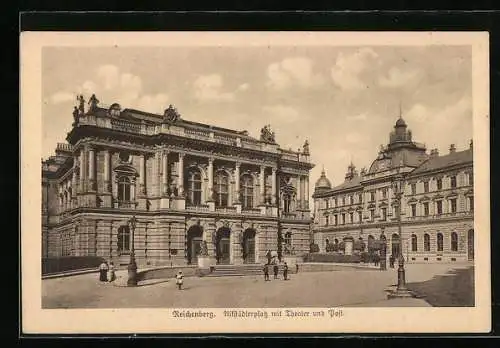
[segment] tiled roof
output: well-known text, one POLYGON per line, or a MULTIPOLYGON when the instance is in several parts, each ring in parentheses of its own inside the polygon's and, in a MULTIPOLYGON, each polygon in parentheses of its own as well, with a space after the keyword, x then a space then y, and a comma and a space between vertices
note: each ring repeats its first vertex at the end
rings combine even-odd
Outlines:
POLYGON ((360 186, 361 176, 357 175, 358 176, 354 176, 351 180, 347 180, 345 181, 341 184, 329 190, 330 192, 334 191, 338 191, 356 187, 359 186, 360 186))
POLYGON ((460 151, 442 156, 432 157, 423 163, 411 173, 412 175, 421 173, 431 171, 437 170, 455 165, 463 164, 472 163, 473 159, 473 152, 470 148, 469 150, 460 151))

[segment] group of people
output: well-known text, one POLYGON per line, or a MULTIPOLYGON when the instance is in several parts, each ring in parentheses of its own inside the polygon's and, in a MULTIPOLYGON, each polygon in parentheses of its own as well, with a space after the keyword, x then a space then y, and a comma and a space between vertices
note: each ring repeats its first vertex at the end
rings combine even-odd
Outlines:
POLYGON ((102 282, 113 282, 116 278, 114 265, 112 261, 108 263, 107 261, 104 261, 100 264, 99 269, 99 280, 102 282))
MULTIPOLYGON (((279 273, 279 267, 277 263, 272 264, 268 262, 264 266, 263 270, 264 274, 264 280, 266 281, 270 281, 269 274, 269 272, 272 265, 274 275, 274 279, 279 279, 278 275, 279 273)), ((288 266, 286 262, 284 262, 283 267, 283 278, 284 280, 288 280, 288 266)))

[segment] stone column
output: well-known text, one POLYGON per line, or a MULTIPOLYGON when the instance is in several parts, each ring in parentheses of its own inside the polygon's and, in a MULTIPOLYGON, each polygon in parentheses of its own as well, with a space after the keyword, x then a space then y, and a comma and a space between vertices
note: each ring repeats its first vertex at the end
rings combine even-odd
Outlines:
POLYGON ((144 195, 146 194, 145 185, 145 156, 147 155, 140 155, 140 162, 139 167, 140 165, 139 172, 140 170, 139 176, 140 195, 144 195))
POLYGON ((167 151, 163 151, 162 158, 162 171, 161 169, 162 175, 162 185, 161 194, 162 196, 167 195, 168 191, 168 156, 169 152, 167 151))
POLYGON ((72 177, 71 190, 71 198, 72 202, 71 206, 74 207, 76 207, 77 191, 77 187, 76 168, 76 161, 75 161, 73 169, 72 177))
POLYGON ((240 167, 241 163, 237 162, 235 164, 235 186, 234 203, 241 203, 240 200, 240 167))
POLYGON ((276 171, 277 169, 273 167, 272 170, 272 174, 271 178, 272 188, 271 187, 272 195, 272 202, 271 202, 273 206, 276 205, 277 200, 276 199, 276 171))
POLYGON ((302 207, 302 187, 302 183, 301 176, 297 176, 297 188, 296 186, 297 192, 297 200, 296 198, 297 203, 296 210, 300 210, 302 207))
POLYGON ((260 183, 260 204, 263 205, 264 205, 265 199, 265 168, 266 167, 262 166, 260 168, 260 175, 259 179, 260 183))
POLYGON ((85 190, 85 165, 84 154, 85 154, 84 150, 82 150, 80 151, 79 162, 80 167, 79 170, 79 174, 80 178, 79 189, 80 192, 84 192, 85 190))
POLYGON ((89 147, 88 152, 89 156, 88 157, 88 162, 89 168, 88 166, 89 186, 89 190, 95 191, 95 175, 94 177, 95 169, 95 149, 91 147, 89 147))
POLYGON ((208 187, 207 192, 208 196, 206 200, 208 202, 212 202, 213 200, 213 164, 214 160, 213 158, 209 158, 208 161, 207 173, 208 179, 208 187))
POLYGON ((304 176, 300 176, 300 197, 301 195, 300 205, 301 209, 305 209, 305 181, 303 177, 304 176))
POLYGON ((183 196, 184 194, 184 186, 183 188, 184 180, 184 158, 185 154, 181 153, 179 153, 178 170, 178 192, 179 196, 183 196))
POLYGON ((104 190, 105 192, 109 192, 111 191, 110 178, 110 154, 108 150, 104 150, 104 190))
MULTIPOLYGON (((305 187, 305 207, 303 207, 307 210, 311 210, 309 208, 309 177, 307 176, 304 177, 305 187)), ((352 205, 352 202, 351 203, 352 205)))

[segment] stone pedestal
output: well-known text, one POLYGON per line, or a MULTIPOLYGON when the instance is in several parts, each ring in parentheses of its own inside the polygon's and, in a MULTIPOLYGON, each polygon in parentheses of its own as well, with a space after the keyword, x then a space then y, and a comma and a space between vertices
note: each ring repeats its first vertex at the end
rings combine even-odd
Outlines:
POLYGON ((207 256, 198 256, 198 267, 201 269, 209 269, 210 267, 215 265, 216 263, 215 257, 207 256))
POLYGON ((213 201, 207 201, 208 208, 210 212, 215 212, 215 202, 213 201))
POLYGON ((147 208, 147 199, 144 197, 139 197, 137 200, 138 205, 137 206, 138 209, 141 210, 146 210, 147 208))
POLYGON ((160 201, 160 209, 169 209, 170 207, 170 199, 167 197, 162 197, 160 201))
POLYGON ((100 196, 101 202, 101 207, 111 208, 112 206, 112 198, 111 194, 104 194, 100 196))
POLYGON ((236 212, 237 214, 241 214, 242 210, 242 204, 240 203, 235 203, 232 205, 236 208, 236 212))

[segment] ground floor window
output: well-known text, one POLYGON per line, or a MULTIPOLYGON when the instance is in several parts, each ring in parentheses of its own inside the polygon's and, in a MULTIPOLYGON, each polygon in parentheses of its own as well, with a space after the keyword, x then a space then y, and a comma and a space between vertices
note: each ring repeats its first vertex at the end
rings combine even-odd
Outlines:
POLYGON ((128 226, 121 226, 118 231, 118 248, 117 246, 118 253, 122 254, 130 252, 130 231, 128 226))

